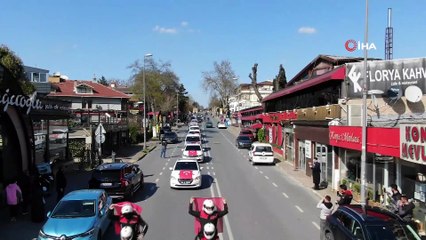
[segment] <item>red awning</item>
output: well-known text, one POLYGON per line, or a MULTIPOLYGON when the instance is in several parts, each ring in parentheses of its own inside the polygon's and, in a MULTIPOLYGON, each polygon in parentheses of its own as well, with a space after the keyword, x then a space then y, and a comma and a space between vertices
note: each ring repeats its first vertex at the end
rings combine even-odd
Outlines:
POLYGON ((252 121, 256 120, 256 116, 242 116, 241 119, 243 121, 252 121))
POLYGON ((264 126, 260 123, 254 123, 256 124, 252 124, 250 127, 250 128, 255 129, 259 129, 263 127, 264 126))
POLYGON ((256 106, 258 107, 253 107, 246 109, 240 110, 239 113, 240 114, 247 112, 263 111, 263 106, 256 106))
POLYGON ((343 66, 329 72, 312 79, 306 81, 279 91, 271 94, 266 97, 261 101, 264 102, 276 99, 281 97, 287 95, 306 89, 331 80, 344 80, 346 74, 345 71, 345 67, 343 66))

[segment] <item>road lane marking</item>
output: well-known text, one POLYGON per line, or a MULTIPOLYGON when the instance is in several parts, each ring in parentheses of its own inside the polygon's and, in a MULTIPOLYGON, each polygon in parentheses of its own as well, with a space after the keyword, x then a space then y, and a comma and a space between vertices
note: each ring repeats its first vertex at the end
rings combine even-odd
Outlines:
POLYGON ((214 171, 213 174, 214 175, 216 175, 214 171))
POLYGON ((258 168, 256 165, 255 167, 256 171, 258 168))
POLYGON ((165 170, 165 167, 163 167, 162 170, 165 170))
POLYGON ((264 175, 265 179, 269 180, 269 177, 265 175, 265 177, 264 175))
POLYGON ((277 184, 273 182, 272 185, 276 187, 278 187, 278 185, 277 184))
POLYGON ((286 193, 282 192, 282 195, 287 198, 289 198, 289 197, 286 193))
POLYGON ((212 170, 214 170, 214 167, 211 167, 212 170))
POLYGON ((210 172, 211 171, 208 171, 208 175, 211 175, 210 172))
POLYGON ((159 178, 158 178, 155 180, 156 184, 159 180, 159 178))
POLYGON ((209 166, 207 166, 206 169, 209 169, 209 166))
POLYGON ((164 172, 160 172, 159 175, 161 176, 163 173, 164 172))
MULTIPOLYGON (((227 230, 228 232, 228 236, 229 238, 227 239, 231 240, 235 240, 234 239, 232 231, 227 215, 226 215, 222 218, 224 218, 224 222, 227 230)), ((219 196, 222 196, 217 179, 216 179, 215 183, 217 191, 219 196)))
POLYGON ((260 174, 263 174, 263 171, 259 171, 260 174))
POLYGON ((312 222, 313 225, 319 230, 320 230, 320 226, 315 222, 312 222))
POLYGON ((295 205, 295 206, 302 214, 304 212, 299 206, 295 205))

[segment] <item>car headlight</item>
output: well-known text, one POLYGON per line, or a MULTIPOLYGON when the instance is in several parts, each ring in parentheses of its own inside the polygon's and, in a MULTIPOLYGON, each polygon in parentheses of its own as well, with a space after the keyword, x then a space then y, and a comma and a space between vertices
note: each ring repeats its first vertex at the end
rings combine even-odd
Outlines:
POLYGON ((39 231, 39 237, 47 238, 49 236, 45 234, 42 229, 39 231))
POLYGON ((195 176, 195 181, 199 181, 201 177, 199 174, 196 178, 195 176))
POLYGON ((172 176, 171 175, 171 180, 174 181, 176 181, 176 177, 172 176))
POLYGON ((95 232, 95 228, 93 228, 81 234, 74 236, 74 238, 79 237, 85 237, 93 235, 95 232))

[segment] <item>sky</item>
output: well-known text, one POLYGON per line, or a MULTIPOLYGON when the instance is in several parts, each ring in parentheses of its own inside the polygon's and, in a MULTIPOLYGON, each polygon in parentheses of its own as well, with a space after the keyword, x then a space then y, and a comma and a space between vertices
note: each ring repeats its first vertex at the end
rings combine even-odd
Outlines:
MULTIPOLYGON (((366 1, 322 0, 115 0, 0 0, 0 44, 6 45, 20 57, 25 65, 49 70, 51 74, 59 72, 73 80, 89 80, 103 76, 107 79, 129 80, 132 74, 128 66, 138 60, 142 62, 145 54, 152 54, 155 61, 169 62, 172 68, 193 99, 204 107, 208 107, 209 95, 202 88, 203 72, 212 71, 214 62, 229 61, 240 83, 250 83, 248 76, 254 63, 258 63, 258 82, 273 79, 278 73, 280 63, 286 69, 287 80, 291 79, 319 54, 342 56, 363 57, 363 50, 347 51, 344 44, 348 39, 364 42, 366 1)), ((426 57, 426 0, 369 0, 368 43, 375 46, 368 51, 369 57, 384 58, 384 42, 388 8, 392 8, 392 26, 394 30, 394 59, 426 57)))

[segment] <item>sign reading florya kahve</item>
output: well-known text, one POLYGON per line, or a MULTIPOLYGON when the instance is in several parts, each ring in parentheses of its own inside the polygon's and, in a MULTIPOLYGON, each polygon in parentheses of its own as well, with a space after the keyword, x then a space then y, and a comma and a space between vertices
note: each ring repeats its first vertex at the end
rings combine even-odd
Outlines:
POLYGON ((407 161, 420 164, 426 165, 426 124, 400 124, 400 158, 407 161))

